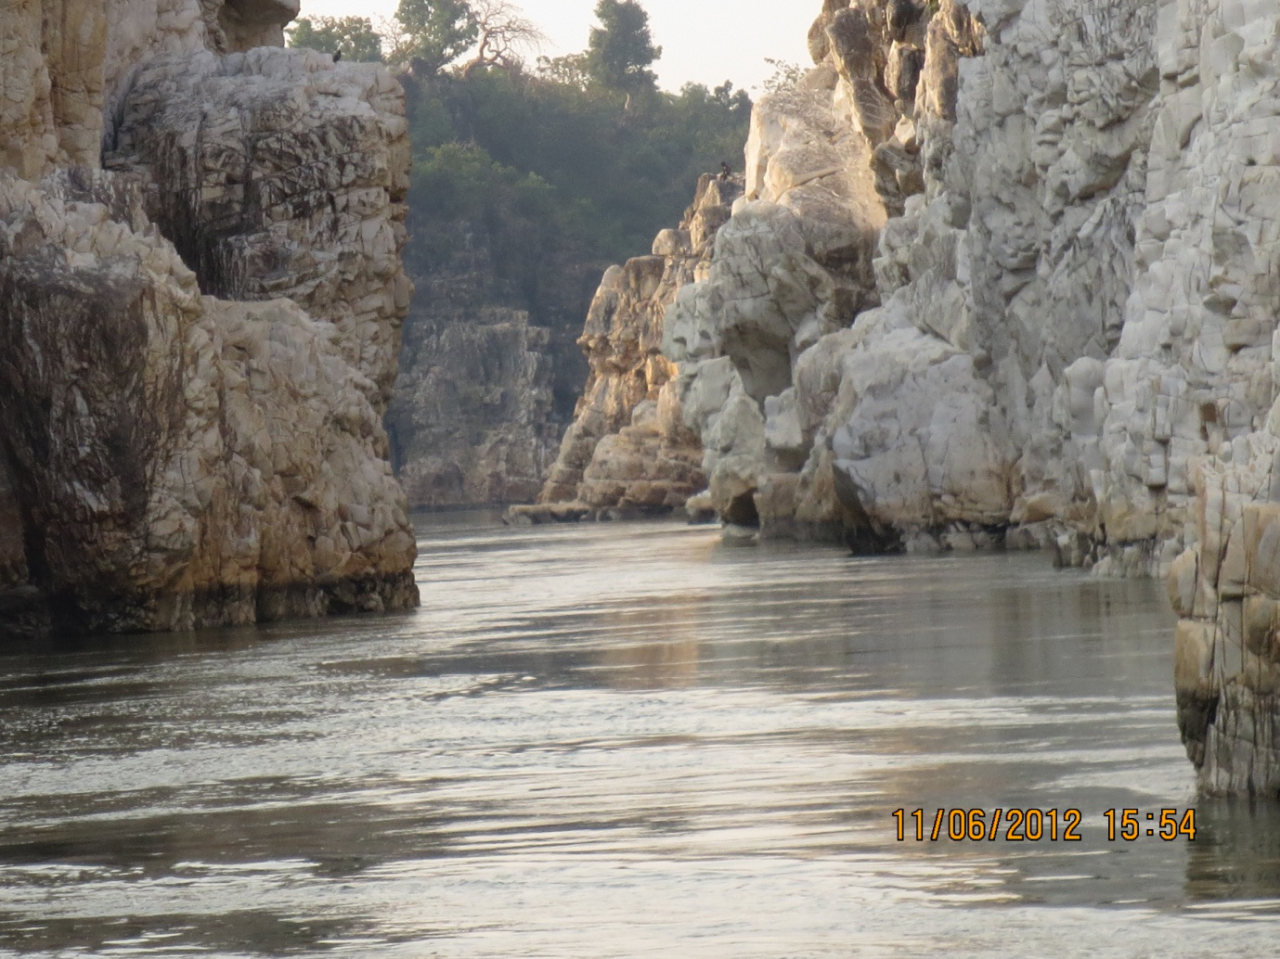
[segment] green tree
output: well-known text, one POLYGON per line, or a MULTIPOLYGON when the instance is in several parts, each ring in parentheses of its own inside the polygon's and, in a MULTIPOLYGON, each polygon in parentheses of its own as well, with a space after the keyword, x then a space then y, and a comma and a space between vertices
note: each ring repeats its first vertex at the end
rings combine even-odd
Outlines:
POLYGON ((745 90, 734 91, 734 84, 727 79, 723 84, 715 88, 712 95, 714 102, 745 121, 749 120, 752 107, 752 101, 745 90))
POLYGON ((581 90, 585 90, 591 80, 586 71, 586 53, 580 53, 551 58, 542 55, 537 58, 537 72, 540 77, 554 84, 581 90))
POLYGON ((636 0, 600 0, 594 10, 600 26, 591 28, 584 70, 592 80, 609 89, 629 94, 656 89, 656 78, 650 67, 661 55, 661 48, 653 45, 648 23, 648 14, 636 0))
POLYGON ((395 17, 405 35, 396 44, 396 59, 403 61, 420 61, 429 74, 434 74, 455 60, 477 40, 479 25, 475 12, 465 0, 400 0, 395 17))
POLYGON ((381 37, 374 29, 369 19, 358 17, 318 17, 298 19, 289 34, 289 46, 296 48, 308 48, 333 53, 341 52, 345 59, 359 61, 382 61, 381 37))
MULTIPOLYGON (((545 262, 563 248, 585 250, 604 265, 647 250, 656 231, 677 221, 700 174, 718 171, 722 160, 739 169, 751 110, 750 97, 726 82, 713 90, 702 84, 689 84, 678 94, 657 92, 625 123, 619 122, 616 98, 588 88, 573 65, 543 59, 536 76, 508 70, 477 70, 465 79, 458 70, 406 85, 416 159, 431 161, 415 175, 411 211, 424 245, 430 235, 448 235, 447 221, 476 220, 478 210, 488 210, 486 224, 505 224, 490 244, 511 251, 511 262, 536 260, 545 266, 512 271, 521 275, 546 274, 545 262), (520 230, 521 242, 511 241, 513 218, 491 214, 514 206, 480 200, 496 181, 470 148, 478 148, 497 167, 536 176, 554 198, 550 212, 520 230), (452 144, 468 147, 468 153, 425 152, 452 144), (529 231, 538 231, 538 242, 523 242, 529 231), (457 166, 452 179, 444 177, 450 166, 457 166)), ((527 201, 533 187, 524 186, 518 193, 527 201)))

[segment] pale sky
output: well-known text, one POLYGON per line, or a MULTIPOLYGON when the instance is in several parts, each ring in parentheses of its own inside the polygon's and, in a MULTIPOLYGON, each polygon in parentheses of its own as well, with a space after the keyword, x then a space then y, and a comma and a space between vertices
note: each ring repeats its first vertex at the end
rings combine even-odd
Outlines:
MULTIPOLYGON (((675 92, 686 82, 695 81, 713 87, 728 79, 754 93, 772 70, 764 61, 767 57, 811 66, 806 39, 809 27, 821 10, 821 0, 640 0, 650 16, 650 30, 655 43, 663 48, 663 55, 654 68, 662 88, 675 92)), ((525 15, 546 33, 553 44, 541 53, 552 56, 581 51, 586 48, 596 0, 517 0, 525 15)), ((399 0, 302 0, 301 16, 340 16, 391 17, 399 0)))

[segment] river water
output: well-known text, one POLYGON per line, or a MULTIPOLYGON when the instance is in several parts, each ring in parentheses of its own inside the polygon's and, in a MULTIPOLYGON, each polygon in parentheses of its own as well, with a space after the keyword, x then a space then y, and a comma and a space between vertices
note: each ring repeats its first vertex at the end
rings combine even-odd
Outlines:
POLYGON ((57 956, 700 957, 1274 957, 1280 950, 1280 811, 1199 798, 1174 725, 1170 614, 1160 586, 1053 570, 1041 555, 861 559, 818 547, 725 547, 714 529, 666 523, 513 529, 473 516, 440 518, 421 525, 423 607, 414 613, 207 633, 89 640, 55 650, 29 648, 0 655, 0 954, 57 956), (911 811, 920 809, 927 834, 937 809, 1080 809, 1080 841, 947 840, 916 842, 911 811), (1107 840, 1104 809, 1196 809, 1195 838, 1107 840), (907 816, 907 841, 897 841, 894 809, 907 816))

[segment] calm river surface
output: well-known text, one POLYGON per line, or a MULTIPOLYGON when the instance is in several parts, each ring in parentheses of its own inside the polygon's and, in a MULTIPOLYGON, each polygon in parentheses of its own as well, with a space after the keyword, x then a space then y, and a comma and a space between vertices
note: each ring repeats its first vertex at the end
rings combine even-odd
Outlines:
POLYGON ((717 529, 669 524, 506 529, 476 516, 429 519, 421 525, 423 607, 416 613, 234 631, 90 641, 55 652, 32 649, 0 655, 0 954, 151 956, 727 957, 1273 957, 1280 953, 1280 814, 1273 808, 1198 799, 1174 723, 1170 615, 1159 584, 1094 580, 1025 554, 863 560, 820 548, 721 546, 717 529), (1080 808, 1081 842, 897 841, 893 809, 940 808, 1080 808), (1198 808, 1196 839, 1107 841, 1103 809, 1198 808))

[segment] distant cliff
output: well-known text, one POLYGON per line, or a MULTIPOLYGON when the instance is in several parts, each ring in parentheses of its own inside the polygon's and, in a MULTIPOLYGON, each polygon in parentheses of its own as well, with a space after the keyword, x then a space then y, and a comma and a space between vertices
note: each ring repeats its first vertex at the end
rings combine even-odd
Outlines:
POLYGON ((0 126, 7 136, 0 164, 0 407, 6 422, 0 460, 0 629, 73 631, 178 629, 352 610, 404 608, 416 604, 415 545, 403 495, 391 472, 382 417, 395 376, 401 323, 412 291, 401 265, 408 152, 402 89, 380 66, 336 64, 325 54, 280 49, 283 26, 298 10, 286 0, 18 1, 0 19, 0 126))
POLYGON ((400 374, 386 420, 393 442, 393 462, 413 508, 437 508, 529 502, 536 497, 549 470, 585 366, 568 331, 585 310, 587 279, 592 268, 562 252, 549 254, 534 298, 501 277, 485 228, 464 218, 449 224, 416 222, 410 213, 412 236, 405 262, 415 277, 417 293, 405 324, 400 374), (426 262, 419 247, 448 247, 448 255, 426 262))
POLYGON ((713 89, 690 83, 674 94, 661 91, 644 76, 630 94, 578 71, 534 70, 511 64, 424 76, 420 70, 403 75, 413 146, 413 181, 409 195, 406 267, 418 290, 405 324, 400 376, 387 419, 397 471, 414 507, 441 508, 490 503, 530 503, 544 485, 589 369, 577 342, 597 284, 607 265, 648 251, 654 233, 677 222, 699 174, 742 152, 752 101, 727 82, 713 89))
POLYGON ((705 174, 698 184, 695 200, 677 227, 663 230, 654 240, 651 255, 633 258, 606 271, 588 310, 584 331, 578 342, 588 358, 590 375, 535 507, 513 509, 510 516, 517 521, 575 520, 585 517, 655 515, 684 507, 688 499, 705 485, 699 440, 684 424, 673 382, 675 367, 661 352, 665 314, 680 289, 701 276, 710 260, 719 228, 729 219, 732 202, 742 194, 741 177, 717 179, 705 174))

